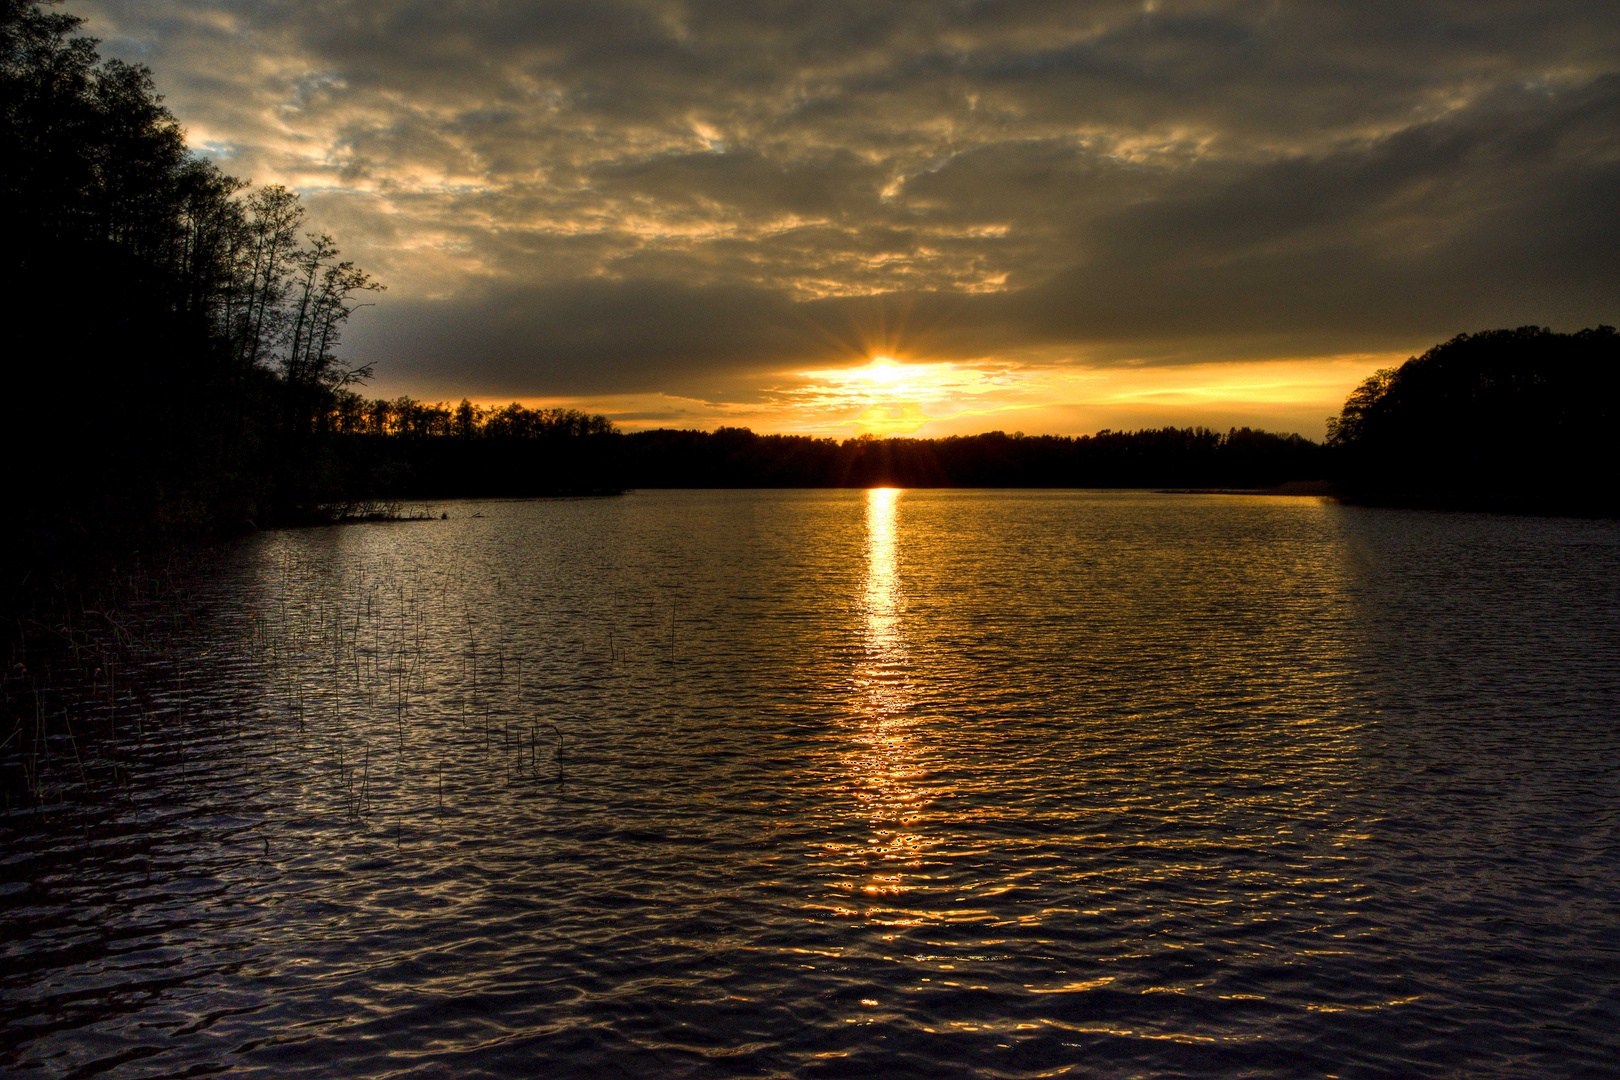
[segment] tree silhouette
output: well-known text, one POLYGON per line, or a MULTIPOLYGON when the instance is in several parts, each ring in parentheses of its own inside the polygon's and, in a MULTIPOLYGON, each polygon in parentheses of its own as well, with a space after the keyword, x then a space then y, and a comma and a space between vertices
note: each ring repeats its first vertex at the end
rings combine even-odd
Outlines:
POLYGON ((144 67, 98 57, 94 40, 77 34, 81 20, 33 0, 6 0, 0 13, 0 310, 14 362, 4 374, 9 399, 23 404, 3 434, 22 523, 6 535, 8 566, 26 567, 77 548, 133 546, 165 536, 207 534, 285 518, 320 503, 333 449, 321 433, 342 390, 370 373, 341 363, 339 346, 345 324, 365 297, 380 288, 324 234, 308 232, 298 195, 275 185, 254 189, 188 153, 183 134, 144 67))
POLYGON ((1328 429, 1340 481, 1350 495, 1367 500, 1449 503, 1497 508, 1611 512, 1618 507, 1614 430, 1620 419, 1620 335, 1606 325, 1565 335, 1534 326, 1458 335, 1394 369, 1377 372, 1354 391, 1328 429))

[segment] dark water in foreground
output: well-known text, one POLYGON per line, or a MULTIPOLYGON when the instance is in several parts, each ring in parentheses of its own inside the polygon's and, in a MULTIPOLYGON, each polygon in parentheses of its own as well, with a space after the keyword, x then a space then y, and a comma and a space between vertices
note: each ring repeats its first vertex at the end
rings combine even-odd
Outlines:
POLYGON ((1610 523, 1351 509, 1312 500, 1042 492, 665 492, 596 501, 451 504, 451 521, 269 533, 230 551, 205 576, 181 638, 148 665, 142 730, 123 734, 124 785, 101 804, 7 813, 0 878, 0 1069, 23 1074, 437 1076, 1616 1076, 1620 1028, 1620 526, 1610 523))

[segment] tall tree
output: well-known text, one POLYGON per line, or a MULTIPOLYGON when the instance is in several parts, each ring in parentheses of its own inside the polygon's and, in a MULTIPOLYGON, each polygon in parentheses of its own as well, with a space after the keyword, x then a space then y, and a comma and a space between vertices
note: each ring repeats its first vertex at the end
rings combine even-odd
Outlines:
POLYGON ((142 532, 229 528, 321 501, 331 447, 295 437, 316 434, 310 420, 328 416, 335 393, 370 373, 338 359, 343 328, 364 296, 380 288, 324 234, 308 232, 298 194, 275 185, 254 189, 187 152, 182 128, 164 105, 147 68, 97 56, 96 42, 77 33, 82 21, 39 0, 0 1, 0 261, 0 319, 17 362, 3 373, 9 400, 27 403, 4 429, 6 460, 16 463, 26 524, 9 538, 26 546, 62 547, 64 537, 105 538, 142 532))

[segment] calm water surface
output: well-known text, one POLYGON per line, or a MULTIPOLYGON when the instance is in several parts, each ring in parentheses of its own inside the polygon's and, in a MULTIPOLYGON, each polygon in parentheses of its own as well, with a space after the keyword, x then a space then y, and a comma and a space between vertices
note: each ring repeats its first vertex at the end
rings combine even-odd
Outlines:
POLYGON ((146 697, 140 731, 121 733, 124 782, 115 798, 5 814, 0 886, 0 1068, 17 1075, 648 1076, 1617 1076, 1620 1066, 1620 527, 1614 523, 1364 510, 1301 499, 1075 493, 855 492, 651 492, 604 500, 448 504, 449 521, 270 533, 229 550, 201 573, 182 632, 134 678, 146 697))

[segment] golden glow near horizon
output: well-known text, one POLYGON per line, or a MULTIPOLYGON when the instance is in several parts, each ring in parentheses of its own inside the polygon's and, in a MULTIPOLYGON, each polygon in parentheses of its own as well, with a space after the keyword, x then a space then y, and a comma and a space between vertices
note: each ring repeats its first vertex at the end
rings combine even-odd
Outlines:
MULTIPOLYGON (((846 438, 852 435, 938 437, 996 430, 1072 435, 1163 426, 1252 427, 1322 439, 1327 417, 1337 413, 1347 395, 1377 368, 1398 365, 1407 354, 1362 354, 1341 357, 1156 366, 1123 365, 1092 367, 1038 360, 924 361, 880 353, 860 365, 785 371, 749 401, 738 402, 656 393, 567 398, 519 399, 528 407, 566 407, 605 413, 625 430, 659 427, 704 428, 743 426, 759 432, 846 438)), ((512 399, 489 398, 477 403, 502 406, 512 399)))
MULTIPOLYGON (((1130 366, 1079 368, 1070 365, 907 361, 880 354, 863 366, 798 371, 799 385, 780 394, 783 421, 797 413, 814 415, 818 434, 831 427, 852 435, 948 435, 998 429, 1045 433, 1088 434, 1103 428, 1123 429, 1171 425, 1252 426, 1322 437, 1327 416, 1336 413, 1346 395, 1370 372, 1393 361, 1387 356, 1150 367, 1130 366)), ((778 430, 795 430, 778 420, 778 430)))

